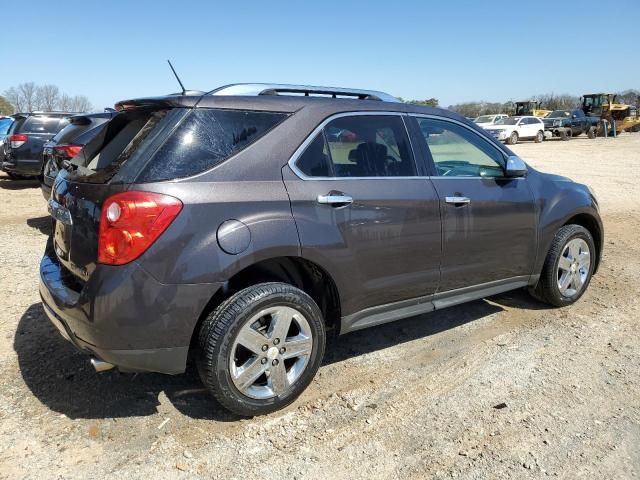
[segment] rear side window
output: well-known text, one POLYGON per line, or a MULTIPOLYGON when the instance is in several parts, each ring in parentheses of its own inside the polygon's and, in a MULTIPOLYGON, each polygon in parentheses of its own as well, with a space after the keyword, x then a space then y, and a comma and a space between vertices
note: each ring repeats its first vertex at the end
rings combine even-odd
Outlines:
POLYGON ((193 109, 158 150, 150 161, 146 163, 136 181, 141 182, 154 182, 191 176, 212 168, 253 143, 285 119, 287 114, 267 112, 213 109, 193 109))
POLYGON ((309 145, 296 162, 296 167, 305 175, 311 177, 385 177, 416 176, 416 171, 402 117, 387 115, 357 115, 341 117, 331 121, 325 127, 309 145))
POLYGON ((21 133, 42 134, 56 134, 63 128, 68 125, 68 120, 59 117, 29 116, 21 127, 21 133))
POLYGON ((213 167, 254 142, 287 117, 286 114, 264 112, 212 109, 150 109, 140 108, 122 112, 96 130, 85 132, 89 138, 83 149, 71 162, 74 180, 92 183, 107 183, 156 182, 195 175, 213 167))

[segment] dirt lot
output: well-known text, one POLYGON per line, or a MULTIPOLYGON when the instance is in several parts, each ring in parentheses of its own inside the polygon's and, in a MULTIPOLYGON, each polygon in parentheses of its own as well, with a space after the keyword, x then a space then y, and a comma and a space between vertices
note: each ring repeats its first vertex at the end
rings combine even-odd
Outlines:
POLYGON ((341 337, 329 347, 330 354, 309 390, 287 410, 262 418, 239 420, 219 409, 192 373, 178 377, 108 373, 96 376, 84 355, 75 352, 52 328, 44 316, 37 292, 38 265, 49 227, 43 198, 34 183, 0 178, 0 360, 0 478, 8 478, 292 478, 545 478, 632 478, 640 476, 640 341, 638 337, 640 254, 640 134, 623 134, 620 138, 520 144, 513 149, 534 166, 593 185, 602 205, 606 234, 604 263, 583 299, 570 309, 547 309, 519 291, 341 337))

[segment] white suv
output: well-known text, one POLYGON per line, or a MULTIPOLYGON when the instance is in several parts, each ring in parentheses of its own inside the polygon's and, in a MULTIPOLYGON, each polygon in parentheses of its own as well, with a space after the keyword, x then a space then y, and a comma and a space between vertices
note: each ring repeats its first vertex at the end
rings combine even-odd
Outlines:
POLYGON ((477 117, 472 121, 478 125, 484 128, 485 127, 493 125, 497 123, 500 119, 508 118, 508 114, 492 114, 488 115, 482 115, 477 117))
POLYGON ((493 125, 484 128, 498 140, 504 141, 508 144, 515 144, 521 139, 533 139, 537 143, 544 141, 544 123, 540 118, 533 116, 522 116, 518 117, 512 117, 501 119, 493 125))

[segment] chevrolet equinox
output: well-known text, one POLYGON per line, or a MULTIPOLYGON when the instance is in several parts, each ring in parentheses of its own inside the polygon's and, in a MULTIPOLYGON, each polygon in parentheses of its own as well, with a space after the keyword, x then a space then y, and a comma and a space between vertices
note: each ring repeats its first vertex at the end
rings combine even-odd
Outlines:
POLYGON ((405 104, 382 92, 322 87, 238 83, 209 92, 193 92, 119 102, 117 115, 58 173, 47 208, 56 223, 41 264, 40 292, 46 314, 64 337, 90 356, 96 370, 146 371, 174 374, 184 372, 191 353, 204 384, 224 407, 243 416, 264 414, 291 404, 311 382, 322 361, 328 333, 344 334, 526 286, 537 299, 557 307, 573 304, 583 295, 602 257, 603 229, 595 196, 590 188, 567 179, 535 170, 472 122, 451 111, 405 104))

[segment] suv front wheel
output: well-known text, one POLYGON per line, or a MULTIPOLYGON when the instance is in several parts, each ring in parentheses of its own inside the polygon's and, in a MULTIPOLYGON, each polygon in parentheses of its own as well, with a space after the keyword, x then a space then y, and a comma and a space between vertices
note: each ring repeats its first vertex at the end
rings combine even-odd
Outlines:
POLYGON ((578 300, 586 290, 594 270, 596 250, 592 235, 588 230, 579 225, 572 224, 563 226, 556 234, 546 258, 538 284, 531 292, 536 298, 552 305, 560 307, 572 304, 578 300))
POLYGON ((285 283, 262 283, 239 291, 216 308, 204 321, 199 332, 199 352, 197 364, 202 381, 221 405, 242 416, 252 416, 266 414, 280 409, 293 402, 311 382, 321 363, 325 347, 325 329, 322 315, 316 303, 303 291, 285 283))

